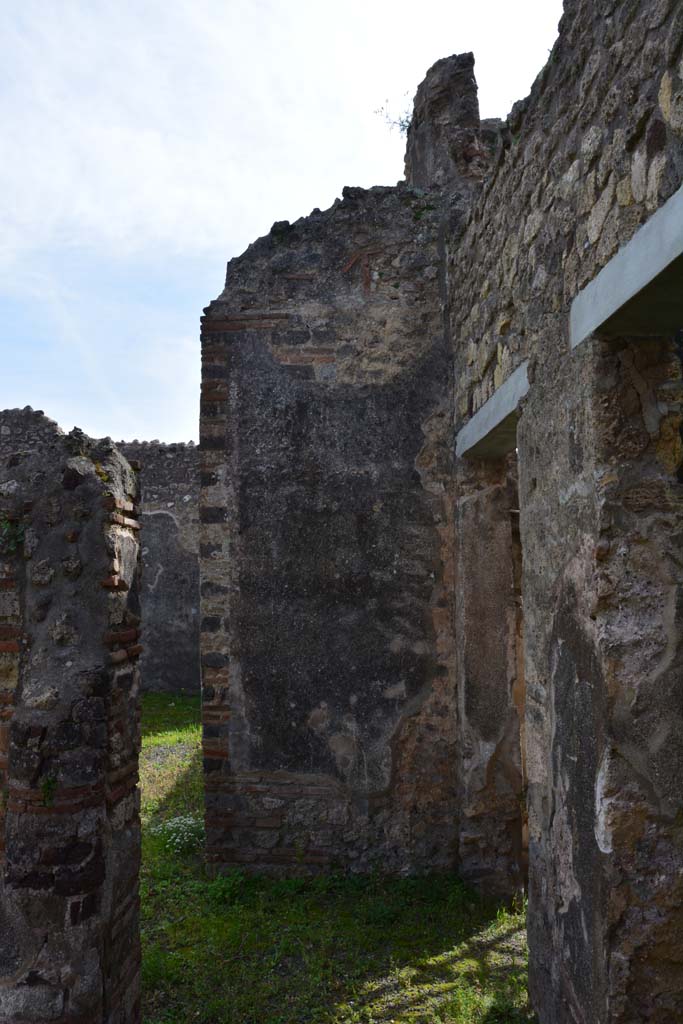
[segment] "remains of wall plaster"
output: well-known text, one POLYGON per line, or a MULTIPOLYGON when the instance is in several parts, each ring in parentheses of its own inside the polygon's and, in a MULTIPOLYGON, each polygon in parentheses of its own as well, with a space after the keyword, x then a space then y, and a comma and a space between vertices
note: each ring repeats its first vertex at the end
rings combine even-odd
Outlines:
POLYGON ((0 830, 0 1021, 4 1024, 51 1021, 55 1024, 136 1024, 140 1021, 139 996, 138 871, 140 842, 137 778, 139 738, 138 708, 138 528, 135 474, 110 441, 92 441, 76 430, 66 437, 52 421, 28 408, 0 413, 0 783, 2 787, 0 830))
POLYGON ((141 603, 143 616, 142 633, 143 652, 140 664, 144 690, 198 693, 200 687, 199 616, 199 449, 193 444, 166 444, 134 441, 117 443, 120 451, 139 471, 141 521, 143 525, 141 603))
POLYGON ((361 871, 376 865, 399 872, 454 864, 455 810, 452 632, 449 586, 452 575, 452 515, 447 502, 451 422, 444 404, 448 375, 438 288, 438 237, 442 200, 438 192, 401 187, 348 191, 330 210, 290 225, 281 223, 229 267, 226 291, 208 310, 203 323, 202 478, 202 644, 208 857, 218 867, 241 863, 264 870, 306 871, 339 864, 361 871))
POLYGON ((683 811, 679 770, 680 671, 676 669, 681 633, 674 595, 680 586, 673 548, 679 528, 677 405, 681 378, 669 342, 587 343, 572 354, 567 336, 571 301, 647 218, 680 186, 683 175, 683 128, 677 113, 683 93, 683 9, 671 0, 567 1, 558 41, 529 98, 512 109, 497 166, 476 202, 467 232, 452 245, 448 262, 458 428, 527 357, 531 387, 518 429, 526 666, 530 837, 529 933, 531 994, 542 1024, 672 1021, 683 1015, 679 886, 683 863, 675 822, 683 811))
POLYGON ((459 871, 463 877, 488 891, 506 895, 522 890, 526 874, 525 795, 522 746, 524 691, 523 659, 519 657, 520 620, 516 586, 519 579, 515 544, 517 496, 515 456, 478 467, 463 461, 457 470, 455 531, 457 555, 456 614, 460 788, 459 871))

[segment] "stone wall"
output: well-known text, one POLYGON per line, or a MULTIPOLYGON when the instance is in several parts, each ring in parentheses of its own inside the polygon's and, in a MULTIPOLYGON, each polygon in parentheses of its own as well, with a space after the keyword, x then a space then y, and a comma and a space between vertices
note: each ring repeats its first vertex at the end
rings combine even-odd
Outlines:
POLYGON ((0 1019, 1 1023, 136 1024, 140 1020, 139 977, 138 877, 140 838, 137 781, 139 730, 137 698, 139 686, 138 528, 135 474, 110 441, 92 441, 76 430, 66 437, 53 422, 29 409, 0 412, 0 890, 0 1019))
MULTIPOLYGON (((331 209, 295 223, 280 223, 229 265, 226 288, 203 318, 201 551, 205 761, 209 860, 219 868, 236 863, 266 871, 312 871, 337 864, 347 869, 410 872, 455 867, 460 856, 459 817, 462 759, 459 748, 454 633, 456 546, 451 362, 444 282, 444 240, 461 232, 467 210, 501 144, 500 122, 480 123, 472 53, 439 60, 418 90, 406 157, 407 183, 393 188, 347 189, 331 209)), ((496 869, 501 890, 519 886, 522 867, 520 792, 510 797, 517 816, 496 869)), ((518 734, 500 760, 521 791, 519 716, 513 708, 518 734)), ((480 624, 498 629, 495 613, 480 624)))
POLYGON ((682 920, 681 785, 680 561, 674 553, 681 515, 680 360, 671 339, 593 339, 571 353, 568 336, 570 302, 683 180, 683 8, 672 0, 604 0, 598 3, 567 1, 558 41, 528 100, 516 105, 505 127, 497 166, 476 201, 466 233, 452 239, 448 261, 451 331, 454 346, 456 427, 460 428, 527 357, 531 386, 518 429, 524 618, 530 849, 529 940, 532 997, 543 1024, 676 1020, 683 1015, 682 920))
POLYGON ((533 365, 566 359, 566 314, 571 301, 639 227, 679 187, 683 174, 682 135, 681 24, 683 14, 675 0, 602 0, 599 4, 567 0, 560 35, 528 98, 516 104, 503 130, 497 165, 477 199, 465 238, 454 237, 449 258, 453 336, 455 341, 457 425, 478 410, 523 359, 531 356, 533 365))
POLYGON ((198 536, 199 532, 199 449, 193 444, 167 444, 134 441, 118 443, 119 451, 139 470, 141 521, 143 525, 141 600, 143 614, 141 672, 144 690, 198 693, 200 685, 198 536))

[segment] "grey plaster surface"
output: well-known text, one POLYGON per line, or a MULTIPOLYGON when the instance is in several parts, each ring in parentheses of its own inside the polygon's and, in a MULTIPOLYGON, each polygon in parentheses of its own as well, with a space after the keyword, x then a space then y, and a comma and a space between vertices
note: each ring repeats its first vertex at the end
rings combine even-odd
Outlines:
POLYGON ((496 458, 506 454, 516 447, 516 429, 519 402, 528 394, 529 386, 527 371, 528 361, 524 361, 456 435, 456 454, 459 458, 465 455, 480 458, 496 458))
POLYGON ((683 187, 675 193, 636 233, 628 244, 611 259, 592 282, 577 295, 572 304, 570 316, 570 340, 573 349, 597 330, 609 334, 622 332, 654 334, 683 327, 683 266, 679 260, 683 255, 683 187))

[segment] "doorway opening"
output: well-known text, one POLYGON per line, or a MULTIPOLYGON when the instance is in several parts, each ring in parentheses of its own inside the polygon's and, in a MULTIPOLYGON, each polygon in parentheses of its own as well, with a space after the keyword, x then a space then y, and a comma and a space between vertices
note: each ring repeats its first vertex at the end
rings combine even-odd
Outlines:
POLYGON ((501 458, 489 460, 463 460, 459 468, 459 494, 456 517, 458 559, 456 607, 459 694, 458 707, 460 751, 460 874, 486 891, 510 897, 525 889, 527 873, 527 828, 524 739, 525 685, 523 643, 522 562, 516 455, 514 449, 501 458))

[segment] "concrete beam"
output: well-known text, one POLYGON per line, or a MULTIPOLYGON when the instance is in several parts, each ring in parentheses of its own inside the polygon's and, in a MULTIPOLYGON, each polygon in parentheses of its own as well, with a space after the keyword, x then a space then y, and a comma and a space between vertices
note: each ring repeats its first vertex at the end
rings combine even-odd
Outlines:
POLYGON ((520 401, 528 394, 529 386, 527 373, 528 361, 524 361, 456 435, 456 455, 485 459, 498 458, 514 450, 516 446, 516 431, 519 414, 518 408, 520 401))
POLYGON ((570 338, 573 349, 596 331, 605 336, 616 336, 624 334, 649 336, 673 333, 683 327, 683 188, 681 188, 638 230, 629 243, 614 256, 591 283, 579 293, 572 304, 570 316, 570 338))

